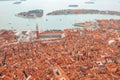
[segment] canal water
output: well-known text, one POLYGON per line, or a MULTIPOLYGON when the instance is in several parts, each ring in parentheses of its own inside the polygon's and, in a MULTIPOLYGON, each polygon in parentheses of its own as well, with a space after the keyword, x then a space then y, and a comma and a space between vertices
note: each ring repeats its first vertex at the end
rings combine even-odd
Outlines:
POLYGON ((90 9, 105 10, 120 11, 120 0, 33 0, 35 1, 31 0, 22 1, 22 3, 20 4, 12 4, 15 2, 21 0, 14 0, 6 1, 0 0, 0 29, 11 29, 19 31, 24 30, 35 30, 36 23, 37 24, 38 24, 41 31, 47 30, 58 29, 72 28, 74 27, 73 24, 77 22, 81 22, 94 20, 99 19, 120 19, 120 16, 110 15, 90 14, 86 14, 74 15, 65 15, 47 16, 46 14, 52 11, 62 9, 90 9), (17 17, 14 15, 20 12, 22 12, 30 10, 34 10, 35 9, 42 9, 44 10, 44 14, 43 17, 34 19, 30 19, 17 17), (70 7, 67 5, 79 5, 79 7, 70 7), (93 4, 86 4, 87 1, 91 1, 95 3, 93 4))

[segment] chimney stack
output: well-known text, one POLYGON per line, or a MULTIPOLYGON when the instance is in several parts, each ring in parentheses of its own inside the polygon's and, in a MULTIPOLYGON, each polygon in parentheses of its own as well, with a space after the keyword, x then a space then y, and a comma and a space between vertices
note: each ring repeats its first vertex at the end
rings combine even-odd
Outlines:
POLYGON ((39 33, 38 24, 36 24, 36 39, 39 39, 40 35, 39 37, 39 33))

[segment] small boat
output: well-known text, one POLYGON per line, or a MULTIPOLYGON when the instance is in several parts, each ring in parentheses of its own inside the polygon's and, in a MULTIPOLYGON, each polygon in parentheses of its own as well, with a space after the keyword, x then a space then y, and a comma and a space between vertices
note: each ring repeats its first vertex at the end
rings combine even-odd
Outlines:
POLYGON ((25 25, 28 26, 29 26, 29 24, 25 25))
POLYGON ((45 20, 48 21, 48 19, 45 20))
POLYGON ((69 7, 78 7, 78 5, 69 5, 69 7))
POLYGON ((11 24, 13 23, 9 23, 7 24, 11 24))
POLYGON ((59 20, 62 21, 62 19, 59 20))
POLYGON ((21 2, 15 2, 12 4, 21 4, 21 2))

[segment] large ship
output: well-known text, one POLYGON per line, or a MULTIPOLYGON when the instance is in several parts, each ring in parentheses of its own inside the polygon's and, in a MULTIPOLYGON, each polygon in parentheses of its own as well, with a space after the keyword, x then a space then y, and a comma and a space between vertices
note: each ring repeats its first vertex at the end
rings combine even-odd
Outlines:
POLYGON ((44 16, 43 15, 43 10, 39 9, 35 9, 37 10, 31 10, 27 12, 21 12, 15 15, 16 16, 26 18, 36 18, 44 16))

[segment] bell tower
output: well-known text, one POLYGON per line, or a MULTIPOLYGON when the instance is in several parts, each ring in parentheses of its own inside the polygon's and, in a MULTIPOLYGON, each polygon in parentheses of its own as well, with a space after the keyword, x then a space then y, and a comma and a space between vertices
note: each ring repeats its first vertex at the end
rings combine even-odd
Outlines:
POLYGON ((36 24, 36 39, 39 39, 40 35, 38 27, 38 24, 36 24))

